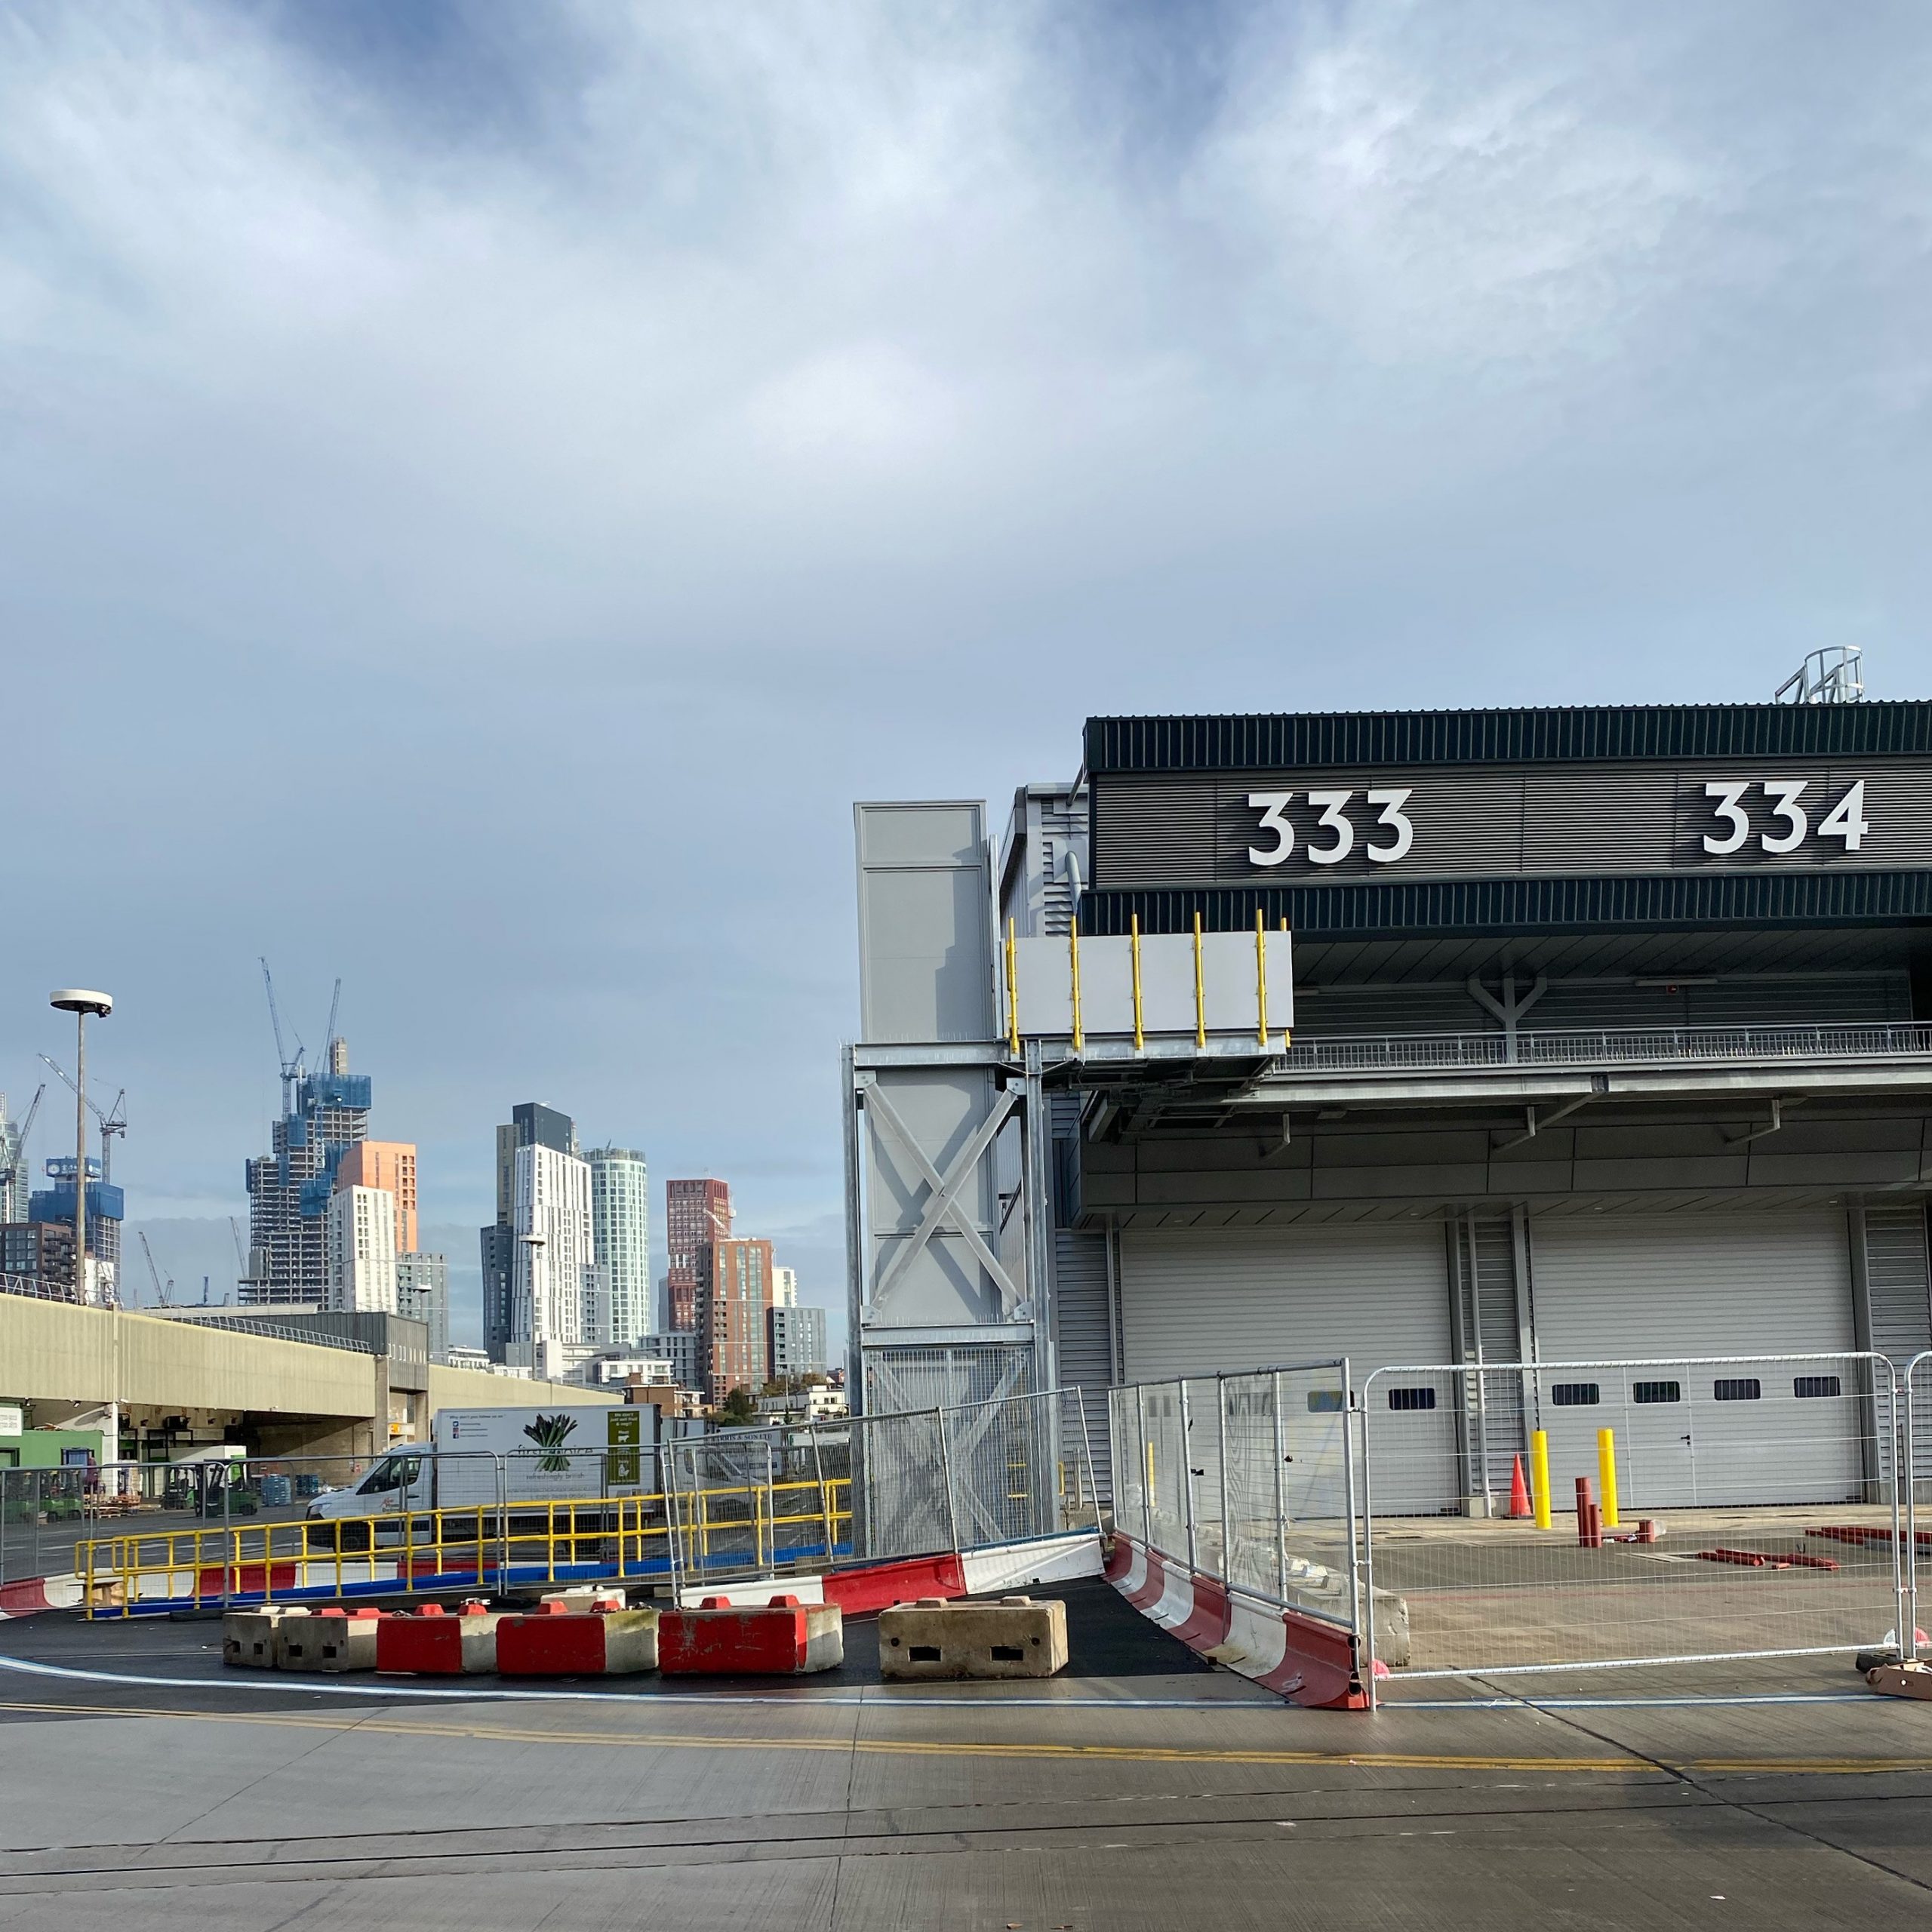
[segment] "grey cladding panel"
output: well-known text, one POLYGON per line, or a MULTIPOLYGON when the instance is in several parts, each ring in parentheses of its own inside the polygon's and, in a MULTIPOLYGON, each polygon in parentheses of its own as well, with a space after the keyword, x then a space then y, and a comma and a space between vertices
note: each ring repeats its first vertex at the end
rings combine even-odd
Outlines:
POLYGON ((1823 761, 1778 756, 1747 761, 1640 761, 1563 768, 1451 767, 1226 773, 1099 774, 1094 780, 1095 886, 1101 890, 1539 876, 1753 871, 1875 871, 1932 868, 1932 761, 1920 758, 1823 761), (1767 854, 1760 839, 1787 829, 1761 788, 1767 781, 1802 779, 1809 834, 1792 853, 1767 854), (1726 830, 1705 787, 1717 782, 1743 782, 1750 832, 1736 854, 1709 854, 1702 841, 1726 830), (1312 863, 1308 848, 1334 843, 1307 796, 1314 791, 1348 791, 1355 849, 1333 865, 1312 863), (1392 842, 1365 792, 1401 788, 1411 793, 1402 809, 1414 828, 1411 849, 1392 862, 1371 861, 1365 847, 1392 842), (1294 833, 1292 852, 1277 865, 1254 863, 1248 851, 1275 847, 1250 794, 1293 793, 1284 816, 1294 833), (1857 851, 1817 829, 1854 783, 1863 781, 1866 832, 1857 851))
POLYGON ((982 1041, 995 1035, 990 886, 982 806, 949 804, 860 805, 856 808, 858 850, 862 1034, 872 1042, 982 1041))

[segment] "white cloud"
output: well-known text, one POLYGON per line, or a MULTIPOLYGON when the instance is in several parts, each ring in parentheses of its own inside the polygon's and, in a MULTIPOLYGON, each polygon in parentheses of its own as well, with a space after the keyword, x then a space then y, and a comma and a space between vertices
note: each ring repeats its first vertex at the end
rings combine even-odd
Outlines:
POLYGON ((83 836, 91 886, 73 919, 31 922, 0 955, 0 1081, 33 1064, 45 985, 118 974, 112 1057, 139 1123, 124 1157, 137 1203, 231 1195, 266 1112, 254 953, 315 989, 343 971, 358 1062, 377 1073, 383 1128, 423 1141, 428 1212, 455 1221, 485 1206, 488 1128, 512 1100, 543 1096, 651 1152, 657 1171, 728 1171, 764 1225, 808 1227, 838 1196, 833 1054, 852 1017, 848 805, 854 795, 987 792, 1072 764, 1084 712, 1750 694, 1855 622, 1881 689, 1914 688, 1924 663, 1927 149, 1932 28, 1909 7, 1852 18, 1739 2, 1684 15, 1512 4, 1148 11, 1091 29, 1044 6, 417 8, 451 37, 404 69, 316 41, 328 10, 0 5, 0 669, 20 891, 66 896, 83 836))

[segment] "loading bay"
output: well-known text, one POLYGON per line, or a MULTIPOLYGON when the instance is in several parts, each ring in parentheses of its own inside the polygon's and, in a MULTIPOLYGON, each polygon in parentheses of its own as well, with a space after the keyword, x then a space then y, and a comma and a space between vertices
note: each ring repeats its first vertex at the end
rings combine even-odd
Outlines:
POLYGON ((0 1927, 260 1928, 742 1928, 742 1932, 897 1932, 897 1928, 1254 1928, 1375 1920, 1432 1926, 1922 1925, 1932 1909, 1932 1707, 1872 1697, 1841 1658, 1733 1665, 1418 1685, 1373 1716, 1296 1710, 1195 1658, 1095 1583, 1067 1587, 1072 1663, 1048 1684, 886 1687, 877 1681, 870 1622, 848 1625, 847 1664, 832 1675, 667 1690, 656 1678, 532 1691, 480 1678, 451 1688, 388 1678, 304 1683, 222 1670, 218 1620, 158 1619, 94 1625, 57 1613, 0 1623, 0 1719, 7 1767, 0 1820, 0 1927))

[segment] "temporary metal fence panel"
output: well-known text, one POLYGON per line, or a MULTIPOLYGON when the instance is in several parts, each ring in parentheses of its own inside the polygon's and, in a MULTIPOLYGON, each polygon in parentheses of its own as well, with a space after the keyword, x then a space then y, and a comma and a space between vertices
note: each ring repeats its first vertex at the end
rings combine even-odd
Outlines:
POLYGON ((1396 1679, 1850 1651, 1896 1641, 1912 1573, 1902 1559, 1908 1501, 1890 1478, 1891 1445, 1908 1417, 1893 1365, 1881 1356, 1856 1353, 1377 1368, 1359 1389, 1369 1615, 1406 1615, 1409 1663, 1396 1679), (1537 1517, 1512 1518, 1510 1488, 1485 1483, 1484 1419, 1519 1404, 1533 1433, 1521 1470, 1537 1517), (1411 1514, 1419 1465, 1436 1466, 1447 1441, 1457 1459, 1462 1513, 1411 1514), (1600 1542, 1580 1511, 1579 1478, 1605 1519, 1600 1542))
POLYGON ((1932 1596, 1932 1530, 1921 1527, 1918 1505, 1922 1493, 1932 1494, 1932 1484, 1924 1473, 1928 1460, 1932 1460, 1932 1447, 1919 1439, 1932 1408, 1932 1350, 1915 1356, 1905 1369, 1898 1407, 1902 1424, 1897 1466, 1911 1473, 1899 1486, 1903 1494, 1905 1604, 1900 1632, 1908 1655, 1924 1655, 1927 1647, 1918 1638, 1932 1596))
POLYGON ((1071 1389, 894 1414, 879 1414, 709 1435, 666 1445, 666 1475, 680 1570, 695 1580, 752 1576, 824 1560, 882 1561, 982 1548, 1099 1524, 1092 1464, 1080 1391, 1071 1389))
POLYGON ((1109 1423, 1114 1471, 1114 1526, 1168 1558, 1223 1582, 1256 1601, 1311 1614, 1352 1630, 1359 1629, 1356 1524, 1347 1363, 1339 1360, 1246 1373, 1131 1385, 1111 1392, 1109 1423))

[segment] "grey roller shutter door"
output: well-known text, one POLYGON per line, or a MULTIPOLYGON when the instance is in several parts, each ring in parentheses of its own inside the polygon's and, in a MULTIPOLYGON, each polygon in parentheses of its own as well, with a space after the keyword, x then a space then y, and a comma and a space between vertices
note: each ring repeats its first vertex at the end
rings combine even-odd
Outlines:
MULTIPOLYGON (((1306 1225, 1278 1230, 1165 1230, 1124 1233, 1121 1238, 1121 1317, 1126 1377, 1129 1382, 1247 1371, 1275 1364, 1347 1356, 1358 1392, 1371 1369, 1388 1364, 1444 1363, 1451 1359, 1450 1301, 1442 1225, 1433 1221, 1408 1226, 1306 1225)), ((1457 1503, 1454 1417, 1444 1409, 1376 1416, 1377 1451, 1377 1508, 1389 1513, 1447 1510, 1457 1503)), ((1374 1399, 1388 1402, 1384 1383, 1377 1383, 1374 1399)))
MULTIPOLYGON (((1531 1220, 1531 1283, 1538 1358, 1585 1362, 1845 1352, 1854 1347, 1847 1225, 1841 1211, 1804 1214, 1531 1220)), ((1595 1476, 1598 1429, 1617 1429, 1624 1512, 1667 1507, 1852 1500, 1860 1493, 1866 1415, 1853 1365, 1832 1361, 1684 1367, 1546 1374, 1540 1420, 1550 1438, 1552 1487, 1560 1508, 1578 1475, 1595 1476), (1799 1393, 1832 1377, 1840 1381, 1836 1397, 1799 1393), (1719 1400, 1719 1383, 1730 1396, 1755 1383, 1755 1398, 1719 1400)))

